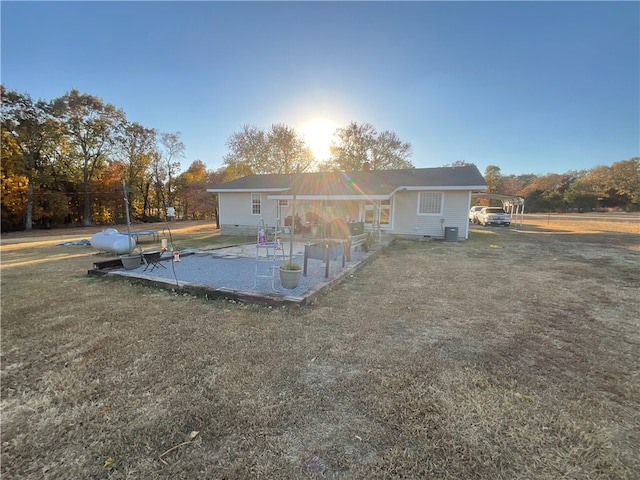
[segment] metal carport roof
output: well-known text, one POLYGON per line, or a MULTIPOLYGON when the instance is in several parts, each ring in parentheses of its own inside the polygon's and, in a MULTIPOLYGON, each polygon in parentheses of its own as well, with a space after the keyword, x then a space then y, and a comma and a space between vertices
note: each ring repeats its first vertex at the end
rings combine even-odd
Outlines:
POLYGON ((512 223, 522 226, 524 218, 523 219, 525 204, 525 198, 516 195, 485 192, 481 192, 477 193, 473 193, 472 196, 473 200, 480 198, 487 198, 495 200, 501 200, 504 210, 511 215, 512 223))

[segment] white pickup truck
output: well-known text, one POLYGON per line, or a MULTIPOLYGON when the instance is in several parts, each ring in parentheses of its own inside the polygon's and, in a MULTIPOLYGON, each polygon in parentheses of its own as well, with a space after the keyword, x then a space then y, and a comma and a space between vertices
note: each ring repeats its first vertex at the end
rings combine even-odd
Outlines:
POLYGON ((483 225, 487 225, 492 224, 500 225, 509 226, 511 222, 511 217, 500 207, 483 207, 476 215, 477 222, 483 225))

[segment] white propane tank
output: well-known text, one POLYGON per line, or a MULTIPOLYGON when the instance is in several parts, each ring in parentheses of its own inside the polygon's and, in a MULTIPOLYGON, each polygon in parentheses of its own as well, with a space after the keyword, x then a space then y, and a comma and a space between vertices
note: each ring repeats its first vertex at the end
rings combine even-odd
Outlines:
POLYGON ((117 254, 125 254, 129 253, 130 245, 132 250, 136 248, 136 242, 133 237, 129 240, 127 233, 120 233, 116 228, 109 228, 93 235, 90 240, 91 245, 95 249, 117 254))

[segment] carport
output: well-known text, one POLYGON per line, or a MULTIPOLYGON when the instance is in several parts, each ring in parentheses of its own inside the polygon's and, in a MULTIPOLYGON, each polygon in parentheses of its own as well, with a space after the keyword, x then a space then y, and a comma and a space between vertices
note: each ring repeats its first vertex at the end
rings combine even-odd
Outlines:
POLYGON ((499 200, 502 202, 502 206, 506 213, 511 214, 512 223, 521 227, 523 226, 525 203, 523 197, 513 195, 493 193, 481 193, 472 193, 472 199, 476 200, 479 198, 487 198, 493 200, 499 200))

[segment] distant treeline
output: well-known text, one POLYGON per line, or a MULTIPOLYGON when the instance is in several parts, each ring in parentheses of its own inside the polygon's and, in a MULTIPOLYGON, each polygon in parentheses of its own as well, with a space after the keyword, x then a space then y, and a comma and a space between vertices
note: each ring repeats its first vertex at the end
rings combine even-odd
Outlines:
MULTIPOLYGON (((371 124, 352 124, 336 130, 331 148, 331 157, 325 162, 317 162, 304 140, 294 129, 282 124, 274 124, 267 130, 247 125, 230 136, 226 144, 229 150, 219 170, 208 170, 202 160, 193 160, 185 171, 180 170, 186 148, 178 132, 164 133, 128 120, 123 111, 95 96, 74 90, 50 101, 32 99, 29 94, 6 89, 1 85, 1 209, 2 231, 26 230, 71 225, 113 224, 125 222, 125 203, 129 203, 133 219, 139 221, 159 221, 169 207, 173 207, 180 219, 211 219, 218 223, 218 203, 216 194, 206 193, 206 187, 249 174, 280 173, 320 170, 357 170, 363 168, 382 169, 411 167, 411 144, 400 140, 393 131, 378 132, 371 124)), ((486 167, 485 178, 491 192, 525 196, 527 212, 582 210, 609 208, 638 211, 640 202, 640 158, 632 158, 589 170, 568 172, 563 174, 503 176, 497 166, 486 167)))
POLYGON ((599 209, 633 211, 640 211, 640 157, 635 157, 628 160, 617 161, 610 166, 598 166, 588 170, 572 171, 560 174, 551 173, 541 176, 530 174, 505 176, 501 174, 500 167, 491 165, 486 168, 484 175, 490 192, 518 195, 525 199, 526 212, 554 212, 591 211, 599 209))

